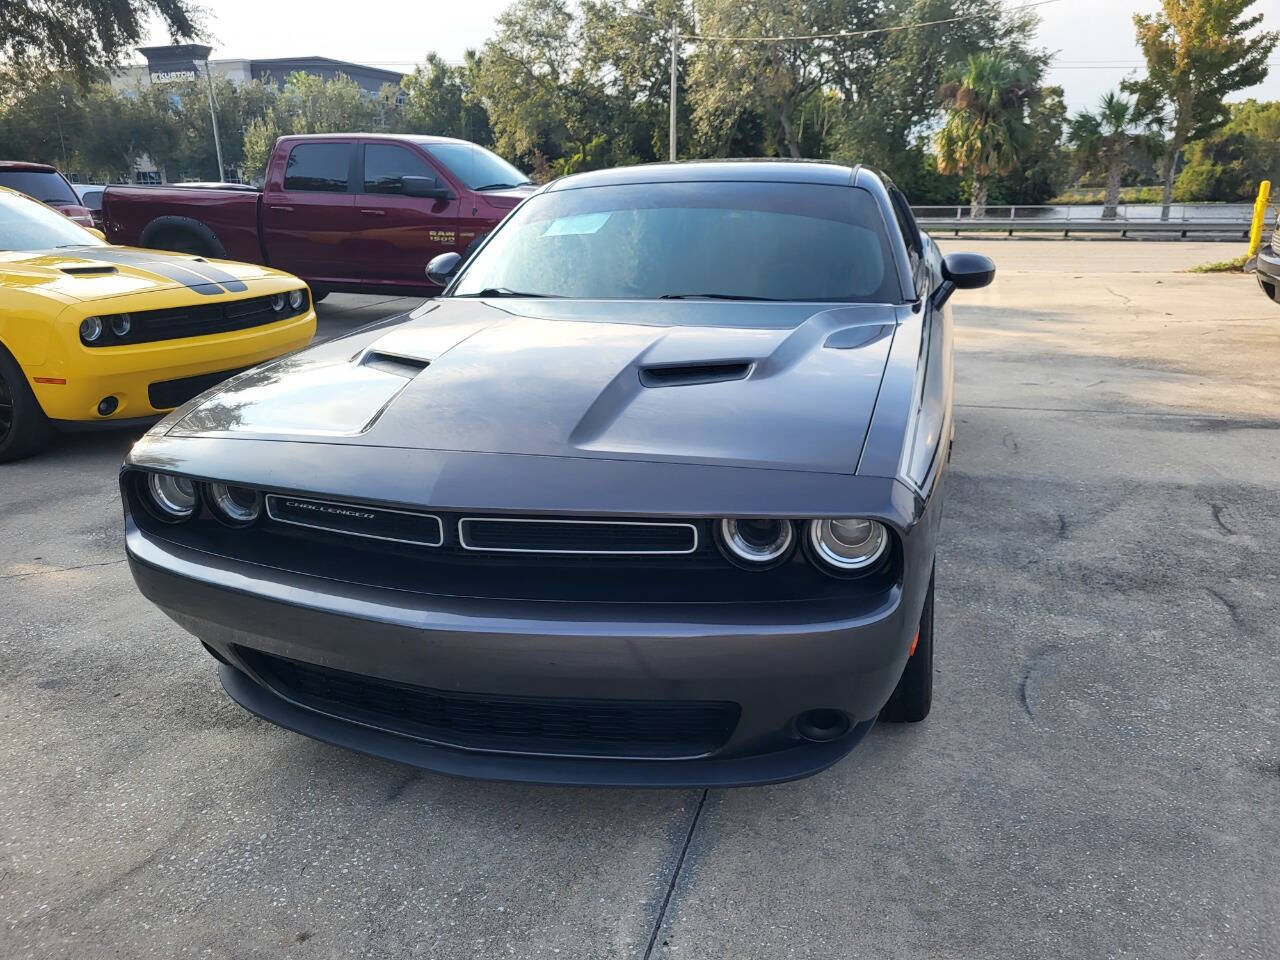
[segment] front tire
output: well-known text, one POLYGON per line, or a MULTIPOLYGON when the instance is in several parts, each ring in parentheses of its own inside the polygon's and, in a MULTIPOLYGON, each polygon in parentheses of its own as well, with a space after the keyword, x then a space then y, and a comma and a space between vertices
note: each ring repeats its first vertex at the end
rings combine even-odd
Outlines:
POLYGON ((908 660, 897 686, 879 716, 879 720, 891 722, 919 722, 927 717, 931 709, 933 678, 934 616, 934 576, 932 573, 919 625, 918 639, 914 651, 908 660))
POLYGON ((50 442, 54 434, 54 430, 33 394, 21 369, 4 348, 0 346, 0 463, 15 461, 34 454, 50 442))

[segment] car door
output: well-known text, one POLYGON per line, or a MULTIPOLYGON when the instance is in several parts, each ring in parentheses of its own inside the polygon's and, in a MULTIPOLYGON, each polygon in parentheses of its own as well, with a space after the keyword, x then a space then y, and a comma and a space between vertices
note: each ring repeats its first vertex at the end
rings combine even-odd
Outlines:
POLYGON ((390 284, 422 286, 425 282, 425 266, 432 257, 445 252, 465 252, 459 237, 459 198, 441 172, 420 150, 411 144, 370 140, 361 142, 360 176, 355 201, 355 214, 360 246, 377 280, 390 284), (404 195, 403 177, 430 177, 451 190, 448 198, 417 197, 404 195))
POLYGON ((298 142, 289 147, 287 156, 273 164, 262 200, 262 223, 264 244, 270 265, 310 280, 358 277, 361 269, 349 262, 350 249, 345 249, 348 238, 355 227, 353 210, 354 196, 350 188, 354 153, 357 141, 353 138, 349 140, 328 139, 298 142))

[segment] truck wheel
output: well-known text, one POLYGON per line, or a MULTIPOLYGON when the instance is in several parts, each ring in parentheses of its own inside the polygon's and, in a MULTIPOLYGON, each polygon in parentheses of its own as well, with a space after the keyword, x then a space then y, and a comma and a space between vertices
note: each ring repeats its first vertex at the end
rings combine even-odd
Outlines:
POLYGON ((20 368, 4 348, 0 346, 0 463, 21 459, 34 453, 50 442, 55 431, 34 396, 20 368))
POLYGON ((139 238, 139 245, 148 248, 222 259, 227 257, 226 251, 212 230, 202 222, 188 217, 166 216, 152 221, 142 232, 139 238))
POLYGON ((321 302, 329 296, 331 291, 323 287, 311 286, 311 297, 313 305, 321 302))
POLYGON ((934 577, 932 573, 919 625, 918 639, 913 653, 909 658, 899 681, 889 700, 880 712, 879 719, 888 722, 918 722, 927 718, 931 707, 933 677, 934 577))

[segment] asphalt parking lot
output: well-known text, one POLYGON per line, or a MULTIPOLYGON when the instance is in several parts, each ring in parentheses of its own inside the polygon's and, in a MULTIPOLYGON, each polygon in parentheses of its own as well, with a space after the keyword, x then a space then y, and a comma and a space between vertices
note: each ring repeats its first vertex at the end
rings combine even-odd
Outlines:
MULTIPOLYGON (((249 716, 222 694, 212 659, 137 593, 124 562, 115 474, 131 435, 74 436, 40 458, 0 468, 0 956, 7 958, 338 957, 782 958, 1280 957, 1280 312, 1247 277, 1179 272, 1238 252, 1225 244, 1033 240, 943 242, 992 255, 1000 271, 992 288, 957 296, 958 431, 938 574, 936 693, 933 716, 916 727, 878 727, 847 760, 809 781, 736 791, 593 791, 468 782, 418 772, 307 740, 249 716)), ((321 336, 407 308, 413 301, 335 296, 322 306, 321 336)))

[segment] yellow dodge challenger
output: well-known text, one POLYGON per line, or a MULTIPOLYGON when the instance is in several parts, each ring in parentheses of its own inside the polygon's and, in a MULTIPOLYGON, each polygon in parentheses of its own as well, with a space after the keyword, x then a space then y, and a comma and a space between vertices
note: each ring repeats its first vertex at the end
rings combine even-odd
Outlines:
POLYGON ((316 317, 307 286, 296 277, 261 266, 115 246, 48 207, 12 190, 0 188, 0 463, 27 456, 48 442, 58 430, 97 424, 125 424, 163 414, 234 373, 308 344, 315 332, 316 317))

